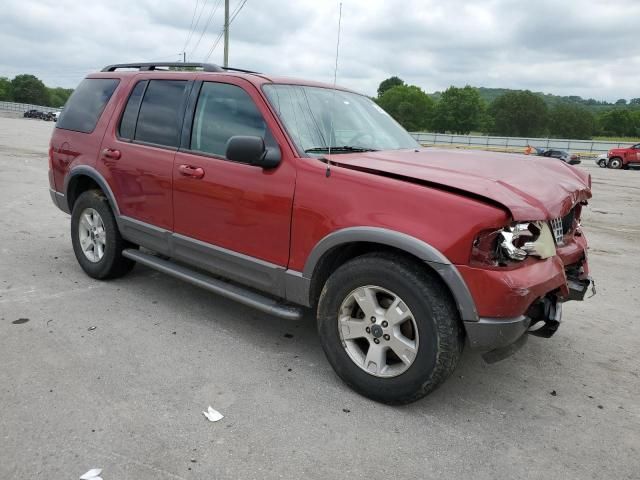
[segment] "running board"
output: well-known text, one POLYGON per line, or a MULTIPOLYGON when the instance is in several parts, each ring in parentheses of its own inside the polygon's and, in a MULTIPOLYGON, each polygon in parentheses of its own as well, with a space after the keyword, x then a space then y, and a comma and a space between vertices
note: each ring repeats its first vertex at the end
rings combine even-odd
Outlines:
POLYGON ((126 249, 122 251, 123 256, 136 262, 215 293, 222 296, 269 314, 290 320, 298 320, 302 318, 303 312, 300 307, 289 305, 283 305, 276 300, 248 289, 213 278, 183 266, 134 249, 126 249))

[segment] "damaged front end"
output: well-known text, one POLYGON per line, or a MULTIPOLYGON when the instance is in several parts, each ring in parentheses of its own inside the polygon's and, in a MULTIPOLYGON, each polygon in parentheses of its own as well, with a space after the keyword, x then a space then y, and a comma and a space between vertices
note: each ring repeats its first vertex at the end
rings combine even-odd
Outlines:
POLYGON ((580 221, 581 209, 586 202, 580 202, 572 207, 569 212, 562 217, 546 221, 515 222, 501 229, 481 232, 473 243, 470 265, 461 271, 479 305, 480 321, 474 325, 470 322, 464 322, 471 345, 487 352, 482 356, 490 363, 500 360, 514 353, 527 341, 528 334, 549 339, 557 331, 562 319, 562 303, 571 300, 583 300, 590 288, 595 295, 595 288, 588 269, 586 239, 582 232, 580 221))

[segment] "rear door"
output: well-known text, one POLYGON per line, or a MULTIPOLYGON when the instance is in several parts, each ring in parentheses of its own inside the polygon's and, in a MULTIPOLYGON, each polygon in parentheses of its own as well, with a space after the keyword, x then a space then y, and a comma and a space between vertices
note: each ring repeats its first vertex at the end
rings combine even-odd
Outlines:
POLYGON ((173 200, 175 217, 174 254, 178 258, 227 277, 275 294, 284 294, 278 275, 288 264, 291 216, 295 183, 295 168, 293 155, 262 97, 253 85, 242 78, 215 76, 216 81, 204 81, 194 85, 181 148, 176 155, 173 175, 174 187, 173 200), (265 169, 245 163, 229 161, 225 158, 227 140, 234 135, 261 136, 268 148, 280 148, 282 160, 277 168, 265 169))
POLYGON ((107 126, 114 110, 115 100, 111 101, 117 89, 126 88, 118 78, 86 78, 77 87, 65 106, 64 110, 56 124, 50 143, 50 185, 53 189, 63 193, 65 177, 68 171, 76 165, 87 165, 92 167, 95 165, 102 139, 102 134, 107 126))
POLYGON ((131 90, 121 114, 115 117, 103 140, 98 164, 100 173, 105 177, 113 191, 123 218, 123 234, 127 238, 160 251, 166 251, 168 247, 168 236, 161 233, 173 230, 172 185, 173 160, 178 147, 188 90, 191 84, 188 80, 159 78, 148 80, 141 76, 133 80, 131 90))

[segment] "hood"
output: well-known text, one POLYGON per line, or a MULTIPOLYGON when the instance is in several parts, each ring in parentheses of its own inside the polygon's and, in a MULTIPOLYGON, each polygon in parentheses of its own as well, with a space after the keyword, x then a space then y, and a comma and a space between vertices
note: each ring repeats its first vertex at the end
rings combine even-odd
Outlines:
POLYGON ((371 173, 425 184, 478 196, 501 205, 509 210, 514 220, 522 221, 537 220, 548 220, 563 216, 578 202, 591 198, 591 179, 590 175, 553 158, 479 151, 427 148, 416 150, 403 150, 331 155, 330 161, 338 165, 371 173))

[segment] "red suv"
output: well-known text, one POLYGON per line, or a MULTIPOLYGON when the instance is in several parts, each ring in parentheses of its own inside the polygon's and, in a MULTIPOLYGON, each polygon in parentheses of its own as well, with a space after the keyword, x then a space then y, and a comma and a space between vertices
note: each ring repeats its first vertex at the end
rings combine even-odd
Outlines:
POLYGON ((549 337, 558 329, 564 300, 582 300, 590 284, 585 238, 580 223, 581 210, 590 196, 591 176, 566 164, 524 156, 423 148, 371 99, 343 88, 202 64, 126 64, 109 66, 83 80, 67 103, 52 136, 49 154, 51 197, 57 206, 71 215, 71 238, 77 260, 88 275, 101 280, 125 275, 137 262, 277 316, 299 320, 306 308, 315 311, 320 339, 331 366, 346 383, 365 396, 387 403, 408 403, 426 395, 453 373, 465 343, 484 351, 488 360, 500 360, 525 342, 528 333, 549 337))

